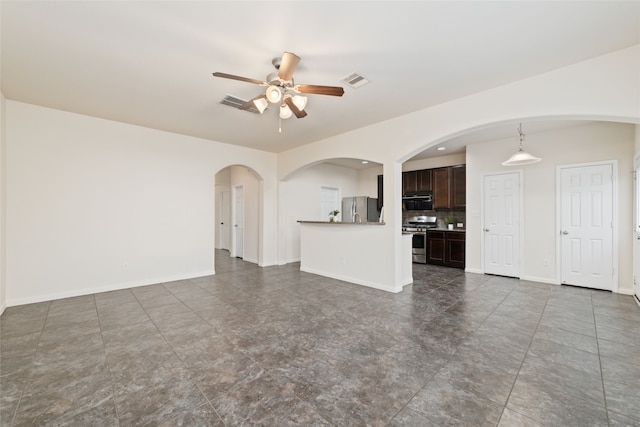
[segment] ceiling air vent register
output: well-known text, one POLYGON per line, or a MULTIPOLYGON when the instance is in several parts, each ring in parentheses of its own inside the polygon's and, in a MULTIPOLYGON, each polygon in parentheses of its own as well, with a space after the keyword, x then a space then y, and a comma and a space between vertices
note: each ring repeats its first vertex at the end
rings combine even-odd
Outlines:
POLYGON ((358 88, 365 85, 365 84, 369 83, 369 80, 368 80, 363 76, 359 74, 354 72, 341 79, 341 81, 353 88, 358 88))
MULTIPOLYGON (((230 95, 226 95, 220 102, 221 104, 238 109, 245 104, 249 101, 230 95)), ((249 111, 255 114, 260 114, 260 111, 254 106, 250 106, 249 108, 245 108, 246 111, 249 111)))

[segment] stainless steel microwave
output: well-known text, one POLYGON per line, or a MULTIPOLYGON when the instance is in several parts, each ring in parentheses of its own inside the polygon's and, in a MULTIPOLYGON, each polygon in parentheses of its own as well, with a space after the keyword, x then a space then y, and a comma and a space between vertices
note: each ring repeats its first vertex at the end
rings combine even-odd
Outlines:
POLYGON ((403 201, 404 209, 408 211, 416 211, 433 210, 433 197, 431 192, 422 192, 424 193, 413 195, 408 195, 402 198, 403 201))

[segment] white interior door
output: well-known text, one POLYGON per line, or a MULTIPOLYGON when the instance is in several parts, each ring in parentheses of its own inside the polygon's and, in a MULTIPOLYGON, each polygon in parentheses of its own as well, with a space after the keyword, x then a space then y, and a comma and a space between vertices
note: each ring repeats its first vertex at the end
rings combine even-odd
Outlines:
POLYGON ((218 228, 219 234, 219 247, 222 249, 230 250, 230 216, 231 212, 230 197, 230 191, 221 191, 220 194, 219 209, 219 213, 220 223, 218 228))
POLYGON ((231 255, 239 258, 243 258, 244 226, 244 203, 243 186, 234 186, 233 189, 234 196, 233 227, 233 234, 232 245, 233 249, 231 255))
POLYGON ((520 277, 520 259, 521 247, 520 230, 521 176, 520 171, 502 174, 486 175, 483 182, 484 263, 484 273, 515 277, 520 277))
POLYGON ((568 167, 560 168, 560 205, 561 283, 605 290, 612 290, 614 281, 613 238, 613 166, 608 164, 568 167))

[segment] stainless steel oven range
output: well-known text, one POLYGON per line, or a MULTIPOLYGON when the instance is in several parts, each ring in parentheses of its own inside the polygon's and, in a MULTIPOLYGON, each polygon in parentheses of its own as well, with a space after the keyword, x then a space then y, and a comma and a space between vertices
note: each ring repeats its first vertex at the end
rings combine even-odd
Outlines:
POLYGON ((417 216, 409 219, 407 223, 402 226, 404 232, 412 233, 412 261, 415 263, 421 263, 426 264, 427 260, 427 230, 436 227, 436 217, 428 216, 417 216))

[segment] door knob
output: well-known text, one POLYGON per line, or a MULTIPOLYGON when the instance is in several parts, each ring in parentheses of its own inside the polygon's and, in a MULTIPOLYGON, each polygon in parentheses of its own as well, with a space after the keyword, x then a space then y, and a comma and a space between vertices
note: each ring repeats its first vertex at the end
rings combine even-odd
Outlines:
POLYGON ((568 235, 569 233, 569 232, 565 230, 561 232, 563 235, 568 235))
POLYGON ((489 232, 491 230, 487 228, 484 229, 485 232, 489 232))

